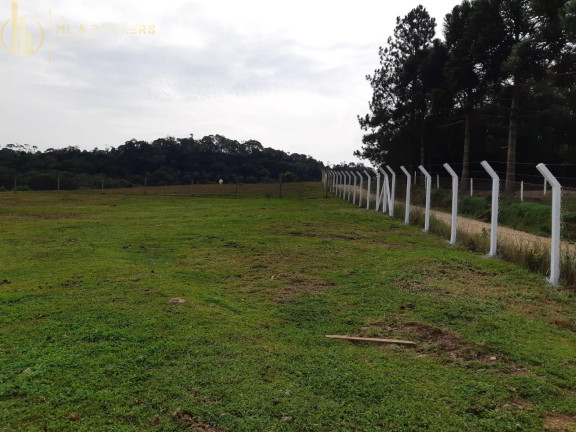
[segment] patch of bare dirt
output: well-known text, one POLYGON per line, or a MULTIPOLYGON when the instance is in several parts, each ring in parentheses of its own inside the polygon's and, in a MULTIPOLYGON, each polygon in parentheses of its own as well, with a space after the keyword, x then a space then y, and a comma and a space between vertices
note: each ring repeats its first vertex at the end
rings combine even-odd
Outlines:
POLYGON ((471 291, 479 295, 483 298, 490 298, 494 297, 494 291, 498 292, 499 285, 495 284, 494 278, 495 274, 490 272, 485 271, 474 264, 465 260, 457 260, 443 261, 439 260, 428 263, 423 267, 403 276, 394 282, 399 288, 407 290, 423 292, 432 292, 436 295, 440 295, 469 296, 471 291))
POLYGON ((171 298, 168 302, 171 304, 182 304, 186 302, 186 300, 181 298, 171 298))
POLYGON ((453 331, 419 322, 404 322, 397 318, 393 318, 389 321, 385 322, 377 322, 371 323, 361 329, 361 336, 367 337, 400 338, 417 342, 418 350, 424 352, 439 352, 447 355, 456 360, 476 360, 490 362, 497 359, 486 354, 484 348, 472 345, 465 342, 453 331))
POLYGON ((172 413, 173 417, 181 424, 189 425, 191 429, 196 432, 224 432, 224 430, 218 427, 205 423, 201 422, 194 417, 190 412, 184 411, 179 408, 172 413))
POLYGON ((545 430, 549 431, 560 432, 572 432, 576 431, 576 417, 562 414, 555 414, 545 417, 544 419, 545 430))
POLYGON ((557 316, 550 318, 549 322, 553 325, 560 329, 567 330, 574 332, 576 332, 576 323, 574 323, 571 319, 561 316, 557 316))
POLYGON ((535 374, 523 368, 518 366, 511 370, 509 373, 510 376, 519 377, 532 376, 535 374))
POLYGON ((335 284, 316 277, 300 273, 295 273, 293 274, 281 274, 273 276, 273 280, 278 280, 284 282, 283 286, 276 291, 273 296, 273 301, 280 303, 288 301, 297 296, 304 295, 316 295, 325 293, 328 288, 334 286, 335 284))
POLYGON ((505 408, 513 407, 520 411, 533 412, 534 408, 532 404, 529 400, 522 398, 516 398, 514 399, 513 399, 508 403, 504 405, 504 409, 505 408))

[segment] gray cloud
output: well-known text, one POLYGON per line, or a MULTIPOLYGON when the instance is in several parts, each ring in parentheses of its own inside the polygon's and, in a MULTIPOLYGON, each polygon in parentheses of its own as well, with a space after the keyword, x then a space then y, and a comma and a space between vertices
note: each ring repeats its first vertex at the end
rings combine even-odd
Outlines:
MULTIPOLYGON (((24 58, 16 58, 0 50, 0 82, 4 83, 0 113, 7 126, 0 129, 0 144, 17 141, 48 147, 75 145, 87 148, 117 145, 134 136, 148 139, 164 135, 223 133, 239 139, 257 138, 269 145, 295 152, 305 152, 332 162, 351 158, 352 151, 359 147, 361 135, 355 117, 366 110, 370 90, 363 76, 376 68, 378 47, 393 28, 374 30, 378 40, 359 38, 361 24, 336 15, 337 6, 309 9, 303 1, 292 7, 279 3, 290 16, 268 15, 272 9, 267 4, 265 13, 252 1, 246 3, 249 11, 237 6, 238 19, 224 20, 202 0, 192 2, 170 1, 165 4, 103 1, 91 7, 55 0, 52 6, 55 21, 61 24, 155 24, 156 35, 100 35, 92 42, 54 40, 52 46, 52 64, 48 65, 47 52, 24 58), (331 20, 342 19, 340 28, 331 20)), ((27 0, 28 11, 44 11, 47 7, 39 0, 27 0)), ((359 6, 366 8, 375 2, 363 0, 359 6)), ((217 5, 239 5, 218 0, 217 5)))

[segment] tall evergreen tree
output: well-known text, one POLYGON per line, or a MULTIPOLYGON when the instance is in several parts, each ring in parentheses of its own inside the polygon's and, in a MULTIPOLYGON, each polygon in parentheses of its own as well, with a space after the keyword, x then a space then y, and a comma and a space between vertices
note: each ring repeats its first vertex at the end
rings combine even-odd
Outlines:
POLYGON ((505 29, 500 19, 498 3, 490 0, 464 0, 461 4, 453 8, 452 12, 445 17, 444 27, 445 41, 449 55, 445 70, 446 80, 450 87, 450 92, 453 96, 455 112, 464 122, 463 156, 462 164, 461 187, 465 188, 469 177, 469 166, 471 143, 471 134, 472 124, 476 110, 489 101, 492 90, 500 78, 502 65, 506 57, 506 47, 503 43, 505 36, 505 29))
POLYGON ((519 102, 522 96, 529 94, 546 75, 550 68, 559 58, 566 41, 562 31, 561 18, 561 12, 567 0, 498 0, 502 22, 506 30, 506 37, 503 42, 508 46, 508 54, 503 67, 503 84, 507 84, 510 101, 506 177, 505 191, 512 194, 516 173, 517 145, 518 135, 518 125, 520 113, 519 102))
POLYGON ((381 163, 398 134, 412 135, 412 144, 408 152, 418 152, 421 156, 421 163, 424 153, 424 123, 427 112, 427 100, 417 60, 422 57, 422 52, 431 46, 435 32, 435 21, 421 5, 411 11, 403 18, 398 17, 393 36, 389 38, 387 46, 379 49, 380 67, 372 76, 367 76, 373 90, 372 100, 369 105, 371 113, 359 118, 360 127, 367 132, 363 138, 363 149, 355 155, 369 159, 376 163, 381 163), (405 132, 416 131, 416 136, 405 132))

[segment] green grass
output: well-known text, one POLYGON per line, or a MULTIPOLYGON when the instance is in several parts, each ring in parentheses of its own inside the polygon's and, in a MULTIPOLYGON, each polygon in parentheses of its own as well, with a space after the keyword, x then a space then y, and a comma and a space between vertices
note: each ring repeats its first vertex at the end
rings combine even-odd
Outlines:
POLYGON ((236 197, 130 196, 77 193, 1 193, 0 202, 0 431, 173 431, 196 430, 254 431, 543 431, 548 416, 576 416, 576 302, 572 292, 548 286, 542 278, 512 264, 474 254, 380 214, 361 210, 337 199, 327 199, 313 184, 306 198, 257 195, 236 197), (418 343, 416 348, 367 345, 324 339, 326 333, 411 339, 418 343), (172 298, 184 299, 186 303, 169 303, 172 298))

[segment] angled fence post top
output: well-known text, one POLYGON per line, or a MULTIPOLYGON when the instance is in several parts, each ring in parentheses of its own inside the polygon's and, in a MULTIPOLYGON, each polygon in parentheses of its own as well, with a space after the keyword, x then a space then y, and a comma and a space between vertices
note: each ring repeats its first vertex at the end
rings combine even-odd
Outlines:
POLYGON ((444 163, 443 166, 453 178, 458 178, 458 176, 455 172, 450 166, 448 163, 444 163))
POLYGON ((492 179, 499 180, 499 176, 497 174, 489 164, 488 162, 484 160, 484 161, 481 162, 482 167, 486 170, 492 179))
POLYGON ((418 166, 418 167, 421 172, 423 173, 426 178, 430 178, 431 180, 431 176, 425 168, 421 165, 418 166))
POLYGON ((403 172, 408 178, 411 178, 411 174, 408 172, 404 166, 400 166, 400 168, 403 172))
POLYGON ((540 173, 544 176, 546 181, 551 184, 552 187, 561 187, 561 185, 554 175, 548 169, 545 164, 541 163, 536 166, 536 167, 540 173))
POLYGON ((388 165, 387 164, 386 168, 392 175, 392 176, 396 177, 394 176, 396 175, 392 168, 388 165))

